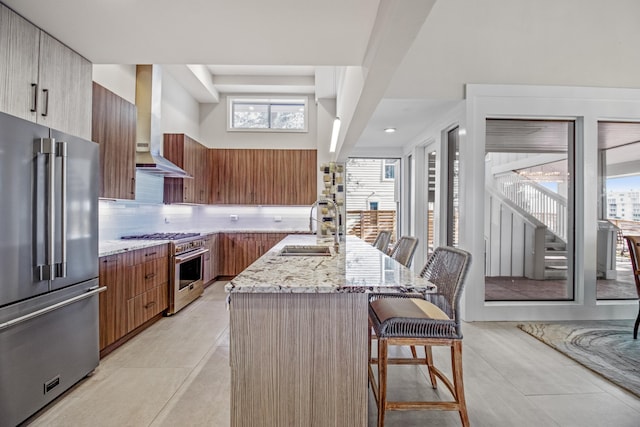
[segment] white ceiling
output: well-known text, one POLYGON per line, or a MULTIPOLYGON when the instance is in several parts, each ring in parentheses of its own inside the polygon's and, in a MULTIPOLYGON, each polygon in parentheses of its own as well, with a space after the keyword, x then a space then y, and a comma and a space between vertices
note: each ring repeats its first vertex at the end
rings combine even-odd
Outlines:
POLYGON ((640 34, 637 18, 640 14, 639 0, 617 0, 610 2, 576 0, 362 0, 330 0, 314 1, 292 0, 108 0, 0 0, 96 64, 163 64, 202 102, 213 102, 211 90, 203 90, 185 70, 184 64, 204 64, 211 74, 211 85, 217 92, 321 93, 320 98, 334 95, 333 67, 360 66, 371 83, 363 87, 346 137, 355 141, 350 148, 400 147, 414 142, 438 113, 463 99, 465 83, 569 85, 639 88, 640 50, 635 46, 640 34), (399 130, 391 135, 381 131, 388 126, 399 130))

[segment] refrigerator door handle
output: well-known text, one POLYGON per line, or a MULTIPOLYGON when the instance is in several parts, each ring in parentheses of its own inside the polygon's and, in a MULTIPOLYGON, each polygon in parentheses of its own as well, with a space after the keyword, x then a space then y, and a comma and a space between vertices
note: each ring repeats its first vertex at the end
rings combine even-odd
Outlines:
POLYGON ((61 278, 65 278, 67 274, 67 157, 67 142, 58 142, 56 145, 56 156, 61 158, 61 217, 60 221, 61 243, 61 262, 56 265, 56 277, 61 278))
POLYGON ((96 287, 90 288, 87 292, 68 299, 35 311, 33 312, 0 324, 0 331, 30 320, 45 314, 76 302, 108 290, 106 286, 101 287, 96 287))
POLYGON ((45 211, 47 231, 45 234, 45 260, 46 264, 37 266, 37 270, 39 275, 39 280, 52 280, 55 276, 55 202, 55 170, 56 144, 54 138, 41 138, 36 141, 36 145, 34 151, 36 155, 47 155, 47 181, 46 185, 47 201, 47 206, 45 211))

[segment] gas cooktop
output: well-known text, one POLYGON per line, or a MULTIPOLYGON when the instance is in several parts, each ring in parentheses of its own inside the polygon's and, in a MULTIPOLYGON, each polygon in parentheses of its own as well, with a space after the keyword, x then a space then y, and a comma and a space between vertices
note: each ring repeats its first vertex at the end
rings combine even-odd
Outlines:
POLYGON ((179 240, 194 237, 200 236, 200 233, 149 233, 151 234, 130 235, 126 236, 122 236, 121 239, 151 240, 179 240))

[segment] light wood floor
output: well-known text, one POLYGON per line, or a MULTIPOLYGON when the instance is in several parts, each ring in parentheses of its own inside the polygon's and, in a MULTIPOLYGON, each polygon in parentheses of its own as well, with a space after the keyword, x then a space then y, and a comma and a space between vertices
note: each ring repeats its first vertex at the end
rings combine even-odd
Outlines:
MULTIPOLYGON (((173 317, 164 318, 138 336, 103 359, 94 374, 25 423, 34 426, 133 426, 229 426, 228 312, 225 307, 224 282, 217 282, 205 290, 205 295, 173 317)), ((579 426, 635 427, 640 425, 640 400, 617 387, 516 328, 516 323, 483 322, 464 324, 464 378, 471 425, 476 427, 579 426)), ((426 384, 424 372, 420 367, 390 367, 390 398, 416 398, 434 393, 426 384)), ((455 412, 388 412, 386 426, 460 426, 459 418, 455 412)), ((369 392, 369 426, 375 426, 376 407, 369 392)), ((448 352, 435 351, 436 363, 447 366, 448 352)), ((438 392, 447 395, 443 387, 438 392)))

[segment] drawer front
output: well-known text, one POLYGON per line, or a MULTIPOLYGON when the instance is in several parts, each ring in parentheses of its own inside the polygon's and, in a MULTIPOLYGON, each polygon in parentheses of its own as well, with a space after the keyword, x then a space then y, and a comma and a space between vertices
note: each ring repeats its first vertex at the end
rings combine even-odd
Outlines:
POLYGON ((154 259, 141 264, 134 265, 130 271, 132 276, 130 282, 128 298, 132 298, 168 281, 168 262, 166 258, 162 259, 154 259))
POLYGON ((168 286, 165 284, 156 287, 128 300, 128 332, 130 332, 155 316, 168 308, 168 286))
POLYGON ((154 259, 166 258, 168 255, 168 244, 159 245, 137 250, 134 253, 134 264, 141 264, 154 259))

